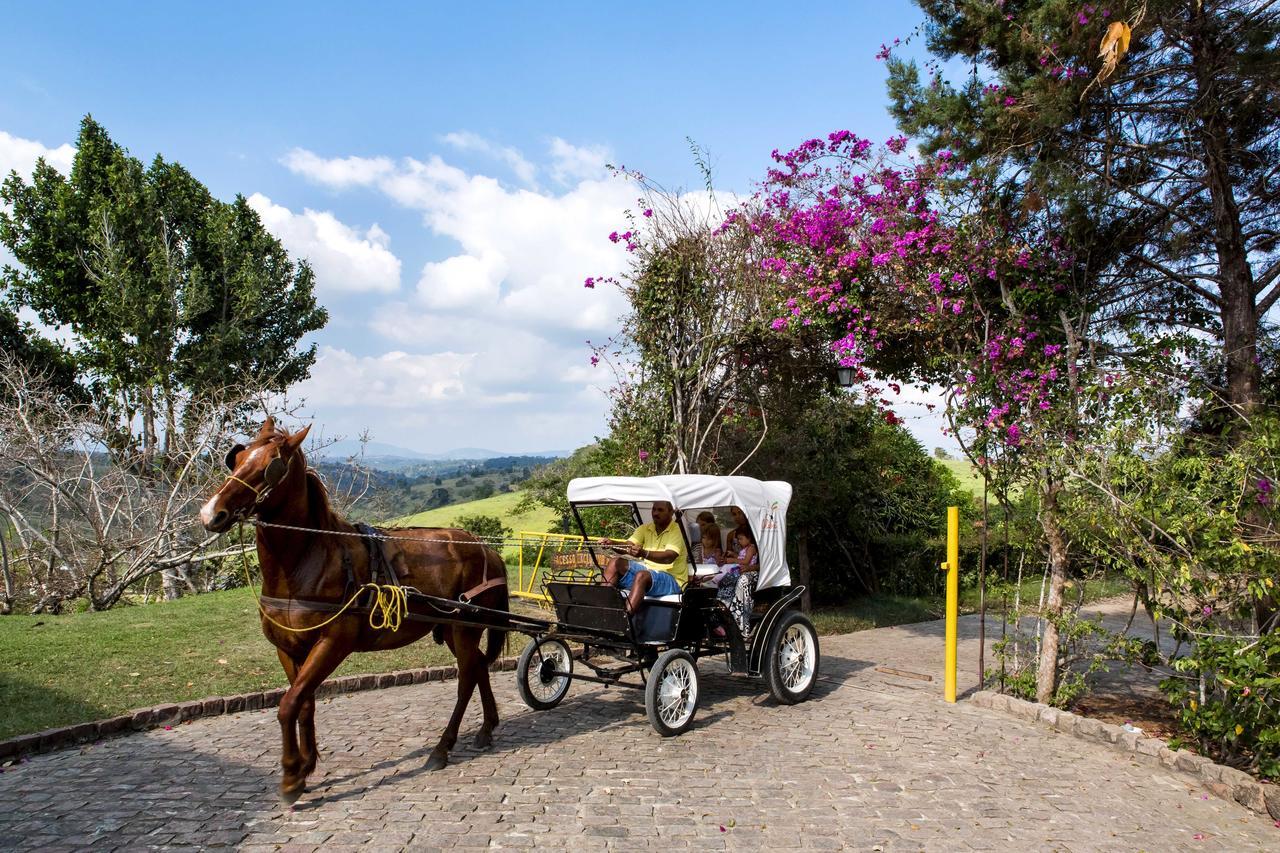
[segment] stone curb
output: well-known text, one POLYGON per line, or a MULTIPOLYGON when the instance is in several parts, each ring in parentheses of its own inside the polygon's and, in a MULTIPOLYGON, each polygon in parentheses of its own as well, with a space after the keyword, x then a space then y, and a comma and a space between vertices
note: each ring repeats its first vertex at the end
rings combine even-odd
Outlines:
POLYGON ((978 707, 1001 711, 1021 719, 1042 724, 1062 733, 1110 746, 1114 750, 1132 753, 1135 759, 1146 764, 1165 767, 1191 776, 1220 798, 1238 803, 1253 811, 1280 821, 1280 785, 1260 782, 1244 772, 1213 762, 1207 758, 1184 750, 1171 750, 1162 739, 1145 737, 1140 733, 1124 731, 1123 727, 984 689, 973 694, 967 700, 978 707))
MULTIPOLYGON (((212 697, 133 710, 114 717, 26 734, 0 741, 0 764, 25 755, 46 752, 113 736, 178 724, 192 719, 276 707, 286 692, 286 687, 230 696, 212 697)), ((457 667, 450 665, 382 673, 350 675, 327 680, 317 689, 316 698, 323 699, 346 693, 453 679, 457 674, 457 667)), ((516 667, 517 657, 502 657, 490 666, 490 672, 513 671, 516 667)))

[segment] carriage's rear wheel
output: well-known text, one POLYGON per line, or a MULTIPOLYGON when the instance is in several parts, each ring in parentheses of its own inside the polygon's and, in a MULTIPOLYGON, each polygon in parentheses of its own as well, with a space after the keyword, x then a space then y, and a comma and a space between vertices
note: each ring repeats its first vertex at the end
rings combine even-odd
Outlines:
POLYGON ((698 703, 698 674, 695 661, 689 653, 681 649, 672 649, 661 654, 653 665, 646 680, 645 696, 647 714, 655 730, 665 738, 681 734, 691 726, 698 703))
POLYGON ((765 676, 771 693, 776 700, 784 704, 795 704, 807 699, 816 682, 820 657, 818 638, 815 630, 808 618, 798 611, 787 611, 770 633, 764 664, 765 676))
POLYGON ((549 710, 559 704, 568 692, 572 679, 573 657, 567 644, 555 637, 539 640, 535 638, 530 641, 521 654, 517 666, 517 687, 521 698, 527 706, 535 710, 549 710))

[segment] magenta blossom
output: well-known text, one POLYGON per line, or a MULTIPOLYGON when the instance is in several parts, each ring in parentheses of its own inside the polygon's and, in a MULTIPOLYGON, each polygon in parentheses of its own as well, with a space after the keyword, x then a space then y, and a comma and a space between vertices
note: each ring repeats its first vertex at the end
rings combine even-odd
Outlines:
POLYGON ((584 282, 584 287, 592 290, 595 286, 595 277, 587 277, 584 282))
POLYGON ((641 462, 645 462, 649 457, 648 451, 640 450, 638 454, 639 460, 641 462))

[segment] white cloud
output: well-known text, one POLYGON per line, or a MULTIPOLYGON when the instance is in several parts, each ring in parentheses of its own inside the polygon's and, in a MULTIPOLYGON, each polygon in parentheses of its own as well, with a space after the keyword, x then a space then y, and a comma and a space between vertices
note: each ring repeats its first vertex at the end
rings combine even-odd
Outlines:
MULTIPOLYGON (((435 156, 423 161, 405 157, 390 172, 354 158, 329 160, 299 149, 287 164, 296 173, 320 183, 328 183, 335 162, 349 173, 364 175, 362 185, 376 188, 400 205, 421 211, 426 225, 432 232, 454 239, 463 251, 456 256, 426 265, 418 288, 425 307, 469 309, 487 305, 491 319, 508 328, 540 328, 547 333, 579 339, 612 331, 625 308, 621 295, 608 286, 589 290, 583 287, 584 278, 616 275, 625 267, 626 253, 607 240, 608 233, 624 224, 623 211, 634 202, 634 187, 622 180, 607 178, 583 179, 560 194, 508 188, 489 176, 466 173, 435 156)), ((566 163, 573 159, 565 142, 566 163)))
POLYGON ((575 146, 556 136, 550 142, 550 153, 553 161, 551 169, 554 178, 563 183, 568 183, 574 180, 587 180, 601 178, 606 173, 606 166, 610 156, 607 148, 600 146, 575 146))
POLYGON ((464 131, 448 133, 441 138, 443 142, 461 151, 473 151, 494 158, 507 165, 521 182, 527 185, 534 185, 537 167, 523 156, 521 152, 515 148, 496 144, 472 132, 464 131))
POLYGON ((65 143, 55 148, 49 148, 37 141, 17 137, 0 130, 0 180, 6 178, 11 170, 26 178, 30 176, 38 159, 43 157, 48 164, 64 174, 69 174, 76 150, 72 145, 65 143))
POLYGON ((429 262, 425 265, 417 285, 418 294, 426 306, 440 309, 475 307, 491 307, 497 304, 500 284, 505 272, 505 264, 491 258, 468 255, 457 255, 440 262, 429 262))
POLYGON ((461 398, 467 389, 464 376, 474 359, 473 355, 451 352, 444 352, 427 355, 414 355, 399 351, 368 357, 357 356, 343 349, 321 346, 310 376, 293 391, 312 405, 323 407, 374 409, 410 409, 450 402, 461 398))
POLYGON ((363 234, 339 221, 333 214, 306 209, 300 214, 296 214, 258 192, 248 197, 248 203, 258 214, 267 230, 278 237, 291 254, 308 260, 314 269, 319 289, 330 292, 396 292, 400 285, 401 262, 389 249, 390 237, 375 223, 363 234))
MULTIPOLYGON (((323 186, 351 185, 376 190, 398 206, 419 212, 429 232, 452 240, 457 248, 426 262, 413 295, 377 305, 368 317, 369 339, 397 349, 396 362, 332 353, 313 371, 322 385, 336 389, 317 413, 337 432, 356 432, 369 425, 378 439, 434 451, 457 445, 488 446, 503 450, 572 449, 604 431, 612 374, 606 366, 592 367, 586 339, 601 341, 616 332, 627 303, 614 286, 583 287, 586 277, 617 276, 627 267, 627 252, 607 238, 611 231, 624 229, 626 209, 635 205, 636 186, 606 174, 604 149, 580 148, 555 139, 542 172, 567 182, 555 190, 506 185, 492 176, 461 169, 438 156, 418 158, 325 158, 299 148, 284 162, 296 174, 323 186), (376 395, 358 395, 359 405, 342 405, 344 390, 367 380, 355 375, 352 361, 380 374, 396 374, 407 357, 455 365, 459 390, 444 406, 425 396, 418 406, 408 404, 389 378, 388 403, 376 395)), ((495 156, 492 142, 458 133, 446 141, 455 148, 495 156)))
POLYGON ((281 162, 292 171, 308 175, 314 181, 336 189, 370 185, 380 176, 391 172, 395 165, 386 157, 368 158, 355 157, 323 159, 309 151, 295 148, 286 154, 281 162))

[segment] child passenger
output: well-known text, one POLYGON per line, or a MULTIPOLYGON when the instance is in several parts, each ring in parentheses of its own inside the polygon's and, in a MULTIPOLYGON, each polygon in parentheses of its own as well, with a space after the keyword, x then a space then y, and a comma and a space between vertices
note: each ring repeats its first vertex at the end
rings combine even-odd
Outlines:
POLYGON ((699 562, 720 565, 722 561, 721 540, 721 532, 713 514, 709 511, 702 511, 696 519, 701 535, 701 557, 699 562))
POLYGON ((725 566, 721 573, 715 576, 718 589, 717 597, 731 613, 744 639, 748 636, 753 594, 759 569, 758 550, 754 536, 749 527, 736 530, 734 536, 736 540, 737 563, 725 566))

